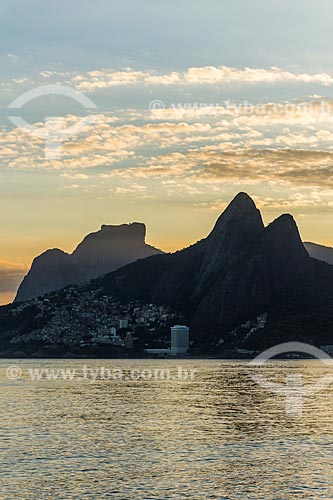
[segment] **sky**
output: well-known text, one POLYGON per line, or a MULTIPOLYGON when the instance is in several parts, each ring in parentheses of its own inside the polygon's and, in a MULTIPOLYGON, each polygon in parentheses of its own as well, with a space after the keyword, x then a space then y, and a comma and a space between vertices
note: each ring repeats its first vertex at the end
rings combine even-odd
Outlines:
POLYGON ((1 0, 0 8, 0 304, 11 301, 18 285, 34 258, 48 248, 59 248, 71 252, 87 233, 98 230, 101 225, 142 221, 147 225, 147 242, 169 252, 181 248, 206 236, 229 201, 240 191, 248 191, 262 211, 266 224, 285 211, 294 215, 304 240, 332 246, 333 178, 333 60, 331 56, 333 3, 329 0, 203 0, 121 0, 73 0, 50 2, 43 0, 1 0))

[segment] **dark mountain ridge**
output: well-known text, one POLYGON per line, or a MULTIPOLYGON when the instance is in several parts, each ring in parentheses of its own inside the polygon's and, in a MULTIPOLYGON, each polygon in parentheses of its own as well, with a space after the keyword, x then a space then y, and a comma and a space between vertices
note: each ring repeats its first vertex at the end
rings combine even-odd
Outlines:
MULTIPOLYGON (((103 301, 107 297, 126 304, 132 301, 169 307, 191 327, 191 337, 198 352, 210 352, 217 353, 222 349, 241 347, 260 349, 283 342, 295 340, 317 344, 333 344, 333 266, 310 257, 301 240, 297 226, 292 216, 288 214, 282 215, 266 227, 252 199, 245 193, 239 193, 219 218, 210 234, 205 238, 189 247, 174 253, 153 255, 123 266, 84 285, 53 293, 46 297, 50 317, 56 315, 57 311, 70 310, 71 297, 89 293, 93 298, 88 313, 99 307, 97 297, 103 301)), ((40 311, 45 306, 27 302, 17 317, 14 305, 6 308, 3 317, 0 312, 0 330, 10 339, 7 325, 1 330, 1 324, 8 325, 17 332, 23 331, 21 317, 25 320, 24 333, 30 335, 31 328, 38 329, 34 320, 34 306, 40 311)), ((41 320, 44 326, 50 320, 44 315, 41 320)), ((101 260, 97 253, 95 263, 100 264, 101 260)), ((102 234, 98 236, 102 239, 106 236, 102 234)))
POLYGON ((151 257, 124 267, 92 283, 91 287, 102 287, 104 293, 112 294, 124 300, 137 299, 159 304, 167 304, 185 315, 189 322, 194 336, 222 337, 243 322, 254 318, 263 313, 272 310, 278 320, 280 310, 287 314, 284 294, 299 295, 299 308, 297 314, 302 315, 302 297, 310 293, 314 308, 323 289, 327 302, 327 307, 333 306, 333 267, 310 258, 301 240, 297 226, 292 216, 287 214, 281 216, 265 228, 260 213, 251 199, 246 193, 239 193, 220 217, 208 237, 190 247, 172 254, 151 257))
POLYGON ((322 245, 310 242, 304 242, 304 245, 311 257, 315 258, 315 259, 323 261, 333 265, 333 248, 322 245))
POLYGON ((15 301, 19 302, 47 294, 52 291, 59 290, 70 284, 83 283, 137 260, 154 254, 163 253, 145 242, 146 228, 144 224, 135 222, 131 224, 113 225, 103 225, 99 231, 87 235, 71 254, 55 249, 48 250, 34 259, 30 270, 19 287, 15 301))

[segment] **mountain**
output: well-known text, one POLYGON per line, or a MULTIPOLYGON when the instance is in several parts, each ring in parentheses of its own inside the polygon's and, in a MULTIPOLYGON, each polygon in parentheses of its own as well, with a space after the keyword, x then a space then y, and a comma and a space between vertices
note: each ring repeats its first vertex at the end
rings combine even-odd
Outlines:
POLYGON ((44 295, 54 290, 58 290, 72 283, 78 283, 78 274, 75 266, 72 261, 71 256, 59 249, 49 249, 34 259, 31 267, 28 273, 24 278, 18 289, 15 301, 18 302, 44 295))
POLYGON ((268 316, 267 326, 282 338, 292 338, 297 330, 302 339, 310 339, 321 333, 330 334, 333 304, 333 267, 310 258, 301 240, 296 223, 291 215, 284 214, 265 228, 260 213, 251 198, 245 193, 239 193, 217 221, 211 233, 204 239, 188 248, 173 254, 155 256, 129 265, 89 284, 92 289, 100 287, 106 293, 126 301, 136 299, 149 303, 166 304, 185 316, 191 327, 193 337, 200 342, 221 338, 227 343, 231 341, 231 332, 239 326, 264 314, 268 316), (321 318, 322 332, 317 332, 313 320, 317 313, 321 318))
MULTIPOLYGON (((215 354, 236 348, 261 349, 287 341, 301 341, 318 345, 333 344, 333 266, 312 258, 302 243, 296 223, 291 215, 283 214, 265 228, 260 213, 253 201, 246 193, 239 193, 224 211, 207 237, 189 247, 172 254, 157 254, 131 263, 80 286, 72 286, 46 296, 36 301, 0 308, 0 341, 10 349, 11 341, 25 346, 34 342, 67 345, 84 345, 95 336, 97 330, 106 331, 110 323, 118 318, 131 316, 128 311, 143 309, 133 327, 141 338, 143 344, 158 334, 150 319, 151 311, 160 309, 171 317, 190 325, 193 347, 198 354, 207 352, 215 354)), ((90 235, 74 253, 80 267, 84 267, 86 250, 95 237, 90 235)), ((102 273, 104 261, 96 250, 92 267, 85 267, 86 275, 91 276, 92 269, 102 273)), ((104 228, 97 238, 102 242, 113 229, 104 228)), ((57 257, 62 266, 67 257, 58 252, 57 257)))
POLYGON ((163 253, 145 242, 146 226, 141 223, 118 225, 103 225, 99 231, 87 235, 71 255, 58 249, 48 250, 34 259, 31 268, 19 287, 15 301, 22 301, 44 295, 52 291, 59 290, 70 284, 83 283, 104 274, 112 271, 131 262, 156 254, 163 253))
POLYGON ((305 242, 304 245, 311 257, 315 258, 315 259, 323 261, 333 265, 333 248, 309 242, 305 242))

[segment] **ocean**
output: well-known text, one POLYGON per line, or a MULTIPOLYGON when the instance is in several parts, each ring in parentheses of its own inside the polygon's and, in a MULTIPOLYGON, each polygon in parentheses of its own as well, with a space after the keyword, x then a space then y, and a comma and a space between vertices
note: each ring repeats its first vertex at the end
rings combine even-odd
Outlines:
POLYGON ((247 361, 173 359, 169 360, 0 360, 1 403, 0 496, 1 500, 58 499, 121 499, 125 500, 172 499, 333 499, 333 393, 329 385, 290 399, 287 393, 274 393, 258 384, 251 376, 258 371, 270 381, 276 381, 284 388, 289 375, 296 375, 304 387, 318 381, 330 369, 318 361, 291 360, 287 361, 271 361, 262 367, 250 367, 247 361), (293 402, 299 406, 293 414, 289 409, 293 402))

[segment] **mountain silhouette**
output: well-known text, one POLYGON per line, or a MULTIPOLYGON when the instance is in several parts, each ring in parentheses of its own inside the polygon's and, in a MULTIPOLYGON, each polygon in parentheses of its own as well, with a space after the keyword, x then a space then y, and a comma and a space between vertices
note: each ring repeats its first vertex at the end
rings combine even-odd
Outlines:
MULTIPOLYGON (((253 201, 246 193, 239 193, 219 218, 210 234, 206 238, 191 246, 174 254, 156 255, 124 267, 93 282, 89 286, 93 288, 101 287, 104 293, 113 295, 123 300, 138 299, 148 303, 167 304, 186 317, 192 329, 192 334, 202 340, 203 335, 209 338, 224 337, 237 326, 264 313, 268 313, 269 321, 281 321, 285 317, 294 316, 299 328, 304 328, 304 337, 309 333, 309 329, 302 318, 307 316, 311 309, 304 310, 304 303, 309 308, 319 306, 333 308, 333 267, 311 258, 303 244, 296 223, 290 214, 282 215, 265 228, 260 213, 253 201)), ((293 336, 292 327, 285 324, 280 335, 293 336)))
MULTIPOLYGON (((198 351, 217 353, 221 346, 225 349, 243 348, 260 349, 288 341, 301 341, 318 345, 333 344, 333 266, 311 257, 302 242, 296 223, 291 215, 285 213, 265 227, 260 213, 253 201, 246 193, 239 193, 226 208, 207 237, 185 249, 172 253, 165 254, 145 244, 145 226, 138 224, 119 226, 103 226, 101 231, 87 236, 71 256, 57 249, 43 254, 43 264, 54 278, 53 285, 60 286, 74 268, 77 281, 87 280, 99 274, 103 275, 67 293, 65 289, 51 294, 47 300, 49 317, 35 313, 40 307, 31 303, 17 315, 15 311, 16 304, 0 310, 0 326, 6 338, 10 338, 11 331, 22 332, 29 336, 41 323, 45 325, 58 311, 68 310, 70 294, 107 298, 123 303, 136 300, 142 303, 169 306, 174 313, 190 326, 191 336, 198 351), (118 267, 114 271, 104 274, 110 266, 118 267), (130 259, 134 261, 121 267, 130 259)), ((89 315, 101 308, 95 298, 89 307, 89 315)), ((32 268, 37 267, 41 267, 37 258, 32 268)))
POLYGON ((70 284, 83 283, 137 260, 155 254, 161 253, 161 251, 145 243, 146 229, 144 224, 135 222, 131 224, 113 225, 103 225, 99 231, 87 235, 71 255, 57 249, 48 250, 34 259, 31 268, 19 287, 15 301, 22 301, 44 295, 52 291, 59 290, 70 284))
POLYGON ((315 259, 323 261, 333 265, 333 248, 322 245, 310 242, 305 242, 304 245, 311 257, 315 258, 315 259))

